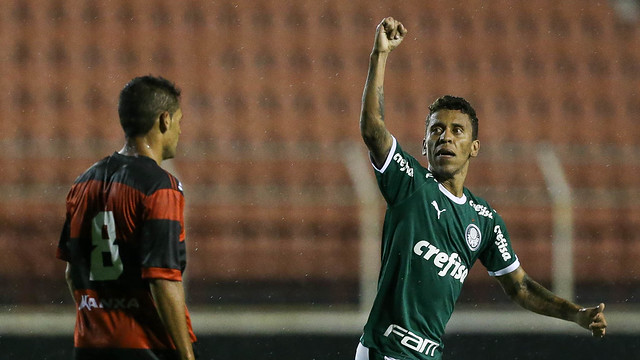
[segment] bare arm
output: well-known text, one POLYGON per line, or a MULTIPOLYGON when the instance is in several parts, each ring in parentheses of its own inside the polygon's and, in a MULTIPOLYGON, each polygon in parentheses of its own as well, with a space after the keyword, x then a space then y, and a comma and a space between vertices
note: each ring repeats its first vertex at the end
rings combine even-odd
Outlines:
POLYGON ((529 277, 520 266, 517 270, 509 274, 497 277, 497 278, 505 292, 512 300, 524 308, 539 314, 554 317, 560 319, 574 322, 584 328, 592 331, 593 336, 603 337, 605 335, 607 324, 603 311, 605 306, 602 303, 596 307, 590 308, 584 308, 567 300, 557 296, 529 277))
POLYGON ((72 300, 73 298, 75 302, 75 294, 74 296, 75 290, 71 277, 71 264, 67 262, 67 264, 65 272, 65 279, 67 283, 69 290, 71 294, 72 300))
POLYGON ((183 286, 181 281, 174 281, 159 279, 154 279, 150 281, 150 288, 161 319, 167 329, 177 348, 181 360, 190 359, 195 359, 186 320, 185 301, 183 286))
POLYGON ((389 53, 401 43, 407 31, 402 24, 388 16, 377 26, 374 46, 370 58, 368 75, 363 94, 360 122, 360 128, 363 139, 371 154, 374 164, 381 167, 392 145, 392 138, 384 123, 384 93, 383 88, 386 63, 389 53))

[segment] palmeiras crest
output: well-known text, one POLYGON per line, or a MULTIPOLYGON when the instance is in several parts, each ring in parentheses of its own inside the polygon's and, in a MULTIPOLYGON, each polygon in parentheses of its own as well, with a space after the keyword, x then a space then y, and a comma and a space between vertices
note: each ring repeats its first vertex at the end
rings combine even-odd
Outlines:
POLYGON ((465 231, 465 239, 468 246, 472 251, 476 251, 479 247, 481 243, 481 233, 479 227, 474 224, 469 224, 465 231))

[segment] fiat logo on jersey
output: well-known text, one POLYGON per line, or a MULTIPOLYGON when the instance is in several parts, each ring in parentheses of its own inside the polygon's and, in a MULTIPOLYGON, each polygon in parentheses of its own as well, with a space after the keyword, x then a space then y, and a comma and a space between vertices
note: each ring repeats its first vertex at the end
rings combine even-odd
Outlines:
POLYGON ((465 232, 465 239, 468 246, 472 251, 476 251, 479 247, 481 242, 481 233, 479 228, 474 224, 469 224, 466 229, 465 232))

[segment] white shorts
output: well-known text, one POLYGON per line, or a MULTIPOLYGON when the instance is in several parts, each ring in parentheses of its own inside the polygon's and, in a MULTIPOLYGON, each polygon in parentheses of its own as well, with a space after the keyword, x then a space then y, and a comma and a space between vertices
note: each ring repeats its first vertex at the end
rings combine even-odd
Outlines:
MULTIPOLYGON (((355 360, 369 360, 369 349, 363 345, 359 341, 358 346, 356 351, 355 360)), ((384 356, 384 360, 398 360, 390 357, 384 356)))

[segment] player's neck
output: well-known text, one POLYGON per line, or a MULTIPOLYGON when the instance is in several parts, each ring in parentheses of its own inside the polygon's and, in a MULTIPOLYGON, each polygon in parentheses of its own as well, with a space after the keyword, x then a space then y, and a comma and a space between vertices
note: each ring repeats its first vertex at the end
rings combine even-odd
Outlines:
POLYGON ((461 197, 464 193, 464 183, 466 178, 467 172, 467 165, 457 172, 448 176, 444 177, 440 176, 434 173, 435 178, 441 184, 453 195, 457 197, 461 197))
POLYGON ((457 182, 453 178, 442 182, 441 183, 451 194, 457 197, 462 197, 464 193, 464 186, 463 181, 457 182))
POLYGON ((162 161, 161 150, 156 149, 146 137, 136 137, 134 138, 126 138, 125 143, 123 147, 118 153, 126 156, 145 156, 150 158, 160 165, 162 161))

